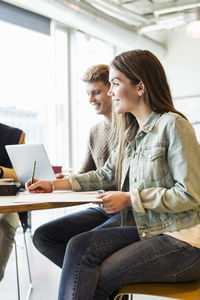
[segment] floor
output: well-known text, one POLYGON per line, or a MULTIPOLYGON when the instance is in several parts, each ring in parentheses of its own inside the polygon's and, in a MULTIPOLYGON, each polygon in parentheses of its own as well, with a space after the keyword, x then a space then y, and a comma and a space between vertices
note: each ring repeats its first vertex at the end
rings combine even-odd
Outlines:
MULTIPOLYGON (((33 285, 33 289, 31 295, 30 300, 39 300, 44 299, 53 300, 57 299, 57 294, 59 282, 60 274, 60 269, 49 261, 36 250, 32 244, 30 232, 27 232, 26 235, 27 239, 27 243, 31 267, 31 272, 33 285)), ((18 300, 17 293, 16 268, 15 261, 15 252, 13 251, 8 263, 5 274, 4 278, 0 284, 0 300, 18 300)), ((25 300, 28 289, 29 284, 28 269, 26 261, 25 250, 22 231, 19 229, 16 235, 17 247, 19 266, 20 288, 21 300, 25 300)))
MULTIPOLYGON (((31 267, 31 271, 33 286, 32 292, 29 300, 47 300, 57 300, 57 295, 58 289, 61 270, 59 268, 49 261, 36 250, 32 243, 31 233, 29 229, 26 234, 31 267)), ((17 291, 16 271, 15 258, 15 251, 13 250, 6 269, 5 275, 3 279, 0 283, 0 300, 18 300, 17 291)), ((16 239, 18 256, 19 265, 20 287, 20 300, 25 300, 28 289, 29 283, 28 278, 28 270, 25 255, 25 250, 22 230, 23 229, 19 228, 16 235, 16 239)), ((58 209, 43 211, 32 212, 32 232, 38 226, 43 223, 48 221, 50 219, 61 216, 67 213, 69 213, 77 209, 84 209, 84 206, 80 206, 82 207, 76 208, 67 209, 58 209)), ((165 298, 146 296, 140 295, 142 296, 135 296, 133 300, 163 300, 169 298, 165 298)), ((85 300, 84 298, 79 300, 85 300)))
MULTIPOLYGON (((31 273, 32 277, 33 287, 31 295, 30 300, 42 300, 40 299, 56 300, 57 296, 61 270, 47 259, 39 253, 33 245, 31 236, 33 235, 35 229, 40 225, 48 221, 79 210, 84 209, 89 206, 88 204, 84 205, 73 207, 45 210, 37 211, 33 211, 31 215, 32 230, 27 230, 26 234, 29 256, 31 267, 31 273)), ((0 283, 0 300, 18 300, 17 291, 16 268, 14 247, 6 268, 5 274, 3 279, 0 283)), ((20 227, 17 231, 15 238, 16 239, 18 258, 19 266, 20 288, 20 300, 25 300, 29 285, 28 269, 26 261, 24 241, 23 236, 22 230, 20 227)))

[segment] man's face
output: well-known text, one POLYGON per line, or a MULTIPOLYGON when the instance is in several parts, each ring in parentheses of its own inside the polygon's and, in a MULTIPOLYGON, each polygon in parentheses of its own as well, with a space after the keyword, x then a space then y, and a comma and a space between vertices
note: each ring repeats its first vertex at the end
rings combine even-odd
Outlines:
POLYGON ((89 97, 90 104, 93 105, 97 114, 108 115, 111 113, 112 107, 112 97, 107 95, 107 93, 109 89, 109 85, 106 84, 102 81, 96 81, 98 82, 94 82, 86 83, 86 90, 89 97))

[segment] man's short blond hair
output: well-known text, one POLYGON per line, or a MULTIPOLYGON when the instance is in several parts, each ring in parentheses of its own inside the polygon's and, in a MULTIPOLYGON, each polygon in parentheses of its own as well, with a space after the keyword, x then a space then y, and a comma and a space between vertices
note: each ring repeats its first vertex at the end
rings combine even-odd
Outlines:
POLYGON ((95 65, 88 68, 83 77, 83 81, 88 83, 92 82, 103 81, 105 85, 106 84, 110 85, 109 80, 109 66, 105 64, 97 64, 99 65, 95 65))

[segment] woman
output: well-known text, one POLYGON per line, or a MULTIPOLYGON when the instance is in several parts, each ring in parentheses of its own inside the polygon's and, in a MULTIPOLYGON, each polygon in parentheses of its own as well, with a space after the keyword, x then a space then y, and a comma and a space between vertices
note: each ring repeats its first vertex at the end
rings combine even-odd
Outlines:
POLYGON ((123 227, 118 227, 83 233, 72 238, 67 246, 63 265, 59 293, 59 300, 92 299, 105 300, 124 284, 143 282, 173 282, 195 280, 200 276, 200 184, 200 152, 193 128, 181 113, 177 112, 173 105, 169 88, 164 70, 160 62, 151 52, 144 50, 135 50, 122 53, 112 61, 110 71, 110 80, 111 86, 108 93, 112 96, 117 117, 117 126, 118 150, 111 155, 103 168, 80 175, 71 176, 69 180, 39 181, 28 187, 30 192, 50 192, 54 189, 92 190, 107 189, 117 183, 119 191, 105 193, 98 196, 102 201, 102 207, 108 213, 115 213, 121 210, 123 227), (126 226, 126 222, 129 211, 133 212, 135 221, 137 226, 126 226))

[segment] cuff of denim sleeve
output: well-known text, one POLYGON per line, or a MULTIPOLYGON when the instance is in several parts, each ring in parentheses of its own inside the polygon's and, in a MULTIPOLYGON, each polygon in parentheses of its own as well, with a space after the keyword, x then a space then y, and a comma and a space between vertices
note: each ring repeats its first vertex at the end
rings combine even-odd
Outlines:
POLYGON ((130 191, 132 205, 135 211, 139 213, 145 213, 145 210, 143 206, 141 198, 139 193, 139 189, 133 189, 132 191, 131 189, 131 193, 130 191))
POLYGON ((81 187, 79 183, 76 178, 76 175, 71 175, 73 176, 65 176, 66 179, 69 180, 70 183, 72 187, 72 190, 77 191, 81 191, 81 187))

